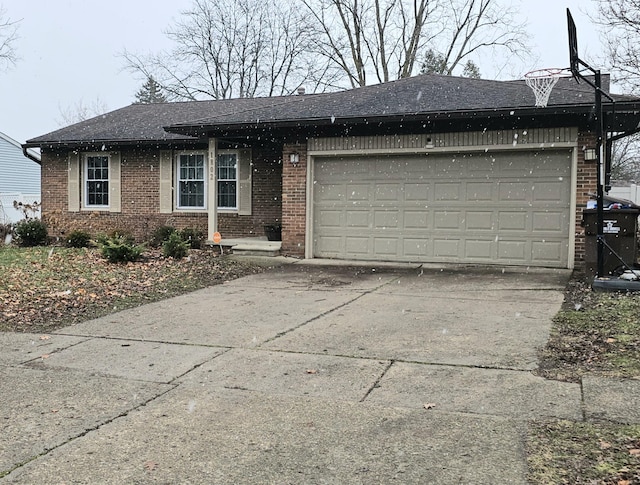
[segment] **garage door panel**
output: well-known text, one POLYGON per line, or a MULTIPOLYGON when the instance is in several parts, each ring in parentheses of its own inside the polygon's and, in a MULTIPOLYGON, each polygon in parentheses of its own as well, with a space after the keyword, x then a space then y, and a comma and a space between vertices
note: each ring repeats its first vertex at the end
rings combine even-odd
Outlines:
POLYGON ((405 201, 422 202, 427 203, 429 200, 430 186, 426 183, 404 183, 404 193, 405 201))
POLYGON ((466 185, 466 200, 472 202, 490 202, 494 200, 494 184, 490 182, 468 182, 466 185))
POLYGON ((449 183, 435 182, 435 201, 458 201, 460 198, 460 183, 449 183))
POLYGON ((467 239, 465 242, 465 259, 474 260, 484 260, 489 261, 495 258, 494 249, 495 242, 492 240, 479 240, 467 239))
POLYGON ((448 155, 433 153, 413 155, 332 158, 313 160, 313 256, 320 257, 372 260, 443 262, 476 262, 567 267, 569 254, 571 210, 571 149, 556 149, 535 153, 505 152, 448 155))
POLYGON ((347 184, 346 189, 347 200, 352 201, 370 201, 370 194, 371 184, 347 184))
POLYGON ((450 259, 452 258, 456 260, 459 258, 459 250, 461 242, 460 240, 440 239, 435 238, 433 244, 434 252, 433 254, 435 258, 440 259, 445 258, 450 259))
POLYGON ((524 232, 527 231, 528 212, 514 212, 511 211, 507 212, 498 212, 498 224, 499 230, 504 231, 520 231, 524 232))
POLYGON ((452 229, 459 230, 462 228, 460 226, 461 212, 457 211, 443 210, 445 211, 435 211, 434 218, 434 229, 439 230, 445 229, 446 230, 452 229))
POLYGON ((566 215, 565 213, 558 211, 546 211, 544 212, 534 212, 532 220, 533 224, 533 231, 538 232, 547 232, 561 234, 565 229, 567 224, 566 215))
POLYGON ((493 218, 494 213, 491 211, 467 211, 465 221, 467 231, 468 230, 478 230, 491 231, 494 229, 493 218))
POLYGON ((527 248, 528 244, 524 241, 510 240, 498 240, 498 259, 505 261, 517 261, 522 262, 526 261, 527 248))
POLYGON ((343 202, 346 200, 345 187, 341 185, 334 185, 326 184, 319 187, 317 192, 320 199, 325 202, 343 202))
POLYGON ((554 181, 547 181, 544 183, 538 183, 532 190, 534 203, 541 202, 565 203, 569 201, 570 194, 564 191, 566 184, 559 180, 554 181))
POLYGON ((398 211, 376 210, 374 214, 374 227, 377 229, 395 229, 399 227, 398 218, 398 211))
POLYGON ((338 210, 320 210, 317 214, 317 222, 320 228, 334 228, 338 229, 342 227, 343 223, 342 218, 342 211, 338 210))
POLYGON ((428 212, 425 210, 416 211, 410 210, 405 210, 403 219, 404 223, 403 225, 403 229, 407 230, 414 229, 423 230, 429 228, 428 219, 428 212))
POLYGON ((413 238, 403 238, 403 253, 405 257, 411 259, 415 261, 422 261, 428 254, 428 249, 429 247, 427 239, 413 238), (417 259, 413 259, 414 258, 419 258, 417 259))
POLYGON ((375 195, 374 200, 377 202, 382 201, 389 202, 399 202, 399 195, 401 191, 399 184, 389 184, 381 183, 376 186, 375 191, 375 195))
POLYGON ((374 240, 374 248, 375 254, 383 256, 393 257, 394 258, 398 256, 398 246, 399 240, 396 238, 391 238, 375 237, 374 240))
POLYGON ((530 196, 531 187, 530 183, 518 182, 503 182, 499 184, 499 202, 525 202, 529 200, 530 196))
POLYGON ((368 229, 370 226, 370 221, 371 213, 367 210, 361 210, 357 211, 353 210, 349 210, 345 212, 346 220, 346 226, 350 228, 355 228, 368 229))
POLYGON ((534 263, 548 263, 562 258, 566 253, 568 249, 566 242, 562 241, 532 241, 532 259, 534 263))
POLYGON ((359 255, 369 255, 369 237, 355 237, 351 236, 345 238, 345 249, 348 254, 359 255))
POLYGON ((321 236, 317 238, 317 245, 320 251, 328 257, 338 257, 345 252, 343 237, 339 236, 321 236))

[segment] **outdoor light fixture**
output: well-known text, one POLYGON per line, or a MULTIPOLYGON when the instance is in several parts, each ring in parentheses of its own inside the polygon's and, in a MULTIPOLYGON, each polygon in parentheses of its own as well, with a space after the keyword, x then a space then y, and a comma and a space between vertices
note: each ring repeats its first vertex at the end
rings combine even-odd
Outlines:
POLYGON ((593 161, 597 159, 597 153, 595 148, 588 148, 584 149, 584 160, 587 161, 593 161))
POLYGON ((299 154, 294 152, 290 154, 290 161, 293 166, 297 166, 300 160, 299 159, 299 154))

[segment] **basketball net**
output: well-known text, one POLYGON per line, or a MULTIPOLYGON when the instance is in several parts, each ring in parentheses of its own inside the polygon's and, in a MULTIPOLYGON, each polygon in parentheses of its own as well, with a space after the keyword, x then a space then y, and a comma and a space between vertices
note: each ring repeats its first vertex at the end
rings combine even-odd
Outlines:
POLYGON ((567 70, 551 68, 552 69, 542 69, 529 72, 525 74, 525 82, 533 91, 536 99, 535 106, 540 107, 546 107, 551 93, 559 78, 567 75, 567 70))

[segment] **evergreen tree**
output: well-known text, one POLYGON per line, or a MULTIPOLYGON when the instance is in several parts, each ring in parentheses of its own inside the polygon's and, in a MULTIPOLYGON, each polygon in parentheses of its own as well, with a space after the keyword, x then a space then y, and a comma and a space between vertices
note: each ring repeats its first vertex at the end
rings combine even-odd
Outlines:
POLYGON ((158 83, 155 80, 152 76, 148 76, 147 80, 140 90, 135 95, 136 99, 135 104, 142 104, 163 103, 167 102, 166 96, 162 92, 162 86, 158 83))
MULTIPOLYGON (((447 62, 444 55, 436 52, 432 49, 428 49, 425 54, 424 60, 421 67, 420 74, 437 74, 452 75, 452 70, 447 66, 447 62)), ((481 78, 479 67, 472 60, 468 60, 464 65, 461 76, 471 78, 481 78)))

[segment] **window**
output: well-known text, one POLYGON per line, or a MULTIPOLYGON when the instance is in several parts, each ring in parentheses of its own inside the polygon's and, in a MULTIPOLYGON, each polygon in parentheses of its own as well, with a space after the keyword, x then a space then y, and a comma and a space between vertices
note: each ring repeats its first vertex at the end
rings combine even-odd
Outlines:
POLYGON ((202 153, 184 153, 178 155, 177 169, 178 187, 178 208, 205 209, 205 177, 206 173, 205 166, 205 155, 202 153))
POLYGON ((223 152, 218 154, 217 167, 217 186, 218 192, 217 196, 219 209, 238 209, 238 154, 235 152, 223 152))
POLYGON ((109 207, 109 155, 86 155, 85 160, 85 207, 109 207))

